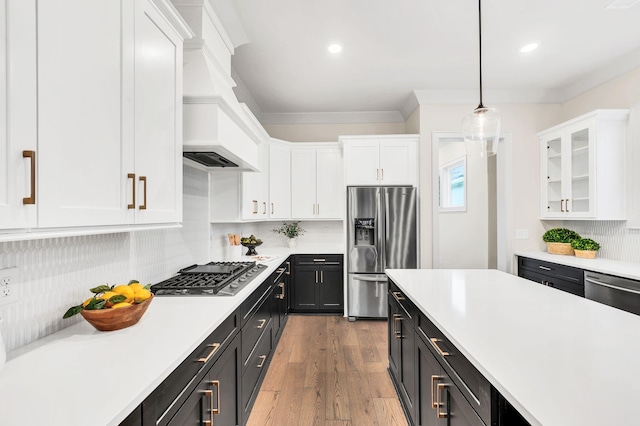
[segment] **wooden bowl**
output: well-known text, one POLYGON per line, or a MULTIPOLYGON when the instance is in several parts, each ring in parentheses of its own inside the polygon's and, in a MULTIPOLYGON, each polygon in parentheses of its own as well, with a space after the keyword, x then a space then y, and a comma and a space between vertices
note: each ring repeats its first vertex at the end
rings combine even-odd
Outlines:
POLYGON ((144 314, 149 306, 154 296, 153 296, 141 303, 121 308, 114 309, 86 310, 82 310, 81 314, 92 326, 101 331, 112 331, 122 329, 128 327, 137 323, 144 314))

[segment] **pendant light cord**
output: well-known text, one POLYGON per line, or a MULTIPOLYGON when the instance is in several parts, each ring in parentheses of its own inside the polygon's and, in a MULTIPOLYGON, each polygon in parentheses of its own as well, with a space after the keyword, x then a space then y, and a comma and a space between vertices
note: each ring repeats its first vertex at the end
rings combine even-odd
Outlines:
POLYGON ((484 108, 483 103, 483 99, 482 95, 483 91, 482 74, 482 46, 481 15, 481 0, 478 0, 479 10, 478 15, 479 27, 478 25, 479 33, 479 77, 480 99, 479 105, 476 109, 484 108))

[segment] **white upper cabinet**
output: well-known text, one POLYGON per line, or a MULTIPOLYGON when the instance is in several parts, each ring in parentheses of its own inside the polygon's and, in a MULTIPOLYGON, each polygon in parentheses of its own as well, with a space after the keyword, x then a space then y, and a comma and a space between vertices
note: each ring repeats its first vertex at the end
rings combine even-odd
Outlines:
POLYGON ((9 36, 3 48, 2 85, 9 95, 2 97, 1 121, 10 117, 12 130, 0 139, 0 163, 10 172, 12 182, 0 181, 0 209, 7 209, 10 224, 1 223, 0 228, 60 228, 180 222, 182 217, 182 53, 183 39, 192 35, 168 0, 76 0, 28 1, 0 0, 3 7, 1 23, 9 36), (19 205, 23 198, 35 193, 35 204, 25 208, 19 205), (35 155, 36 170, 30 167, 35 155), (31 187, 35 175, 35 189, 31 187))
POLYGON ((269 199, 270 203, 269 208, 269 214, 271 219, 289 219, 291 216, 291 147, 286 143, 271 142, 269 149, 269 199))
POLYGON ((625 176, 624 167, 625 139, 628 110, 596 110, 542 132, 538 134, 541 146, 541 219, 580 219, 621 220, 626 219, 625 204, 625 176))
POLYGON ((345 182, 346 186, 369 185, 408 185, 417 186, 417 153, 418 135, 381 135, 379 136, 340 136, 340 142, 343 146, 344 156, 344 170, 345 182))
POLYGON ((0 0, 0 47, 0 229, 32 228, 37 225, 36 195, 37 161, 36 82, 36 37, 35 2, 20 0, 0 0))
POLYGON ((135 142, 136 206, 135 223, 165 223, 182 221, 182 74, 183 40, 150 0, 137 0, 135 18, 135 142))
POLYGON ((134 65, 133 2, 124 0, 101 0, 89 1, 58 0, 37 2, 38 66, 38 223, 40 227, 57 227, 99 225, 116 225, 129 223, 132 219, 126 207, 127 196, 126 173, 133 173, 133 134, 134 112, 133 79, 134 65))
POLYGON ((269 218, 269 211, 268 207, 269 199, 269 145, 263 142, 259 147, 259 158, 260 172, 242 172, 242 182, 241 203, 242 219, 247 220, 265 220, 269 218))
POLYGON ((291 191, 292 195, 291 212, 292 219, 341 219, 343 215, 343 209, 344 187, 342 171, 342 159, 338 147, 325 148, 316 146, 291 149, 291 191))

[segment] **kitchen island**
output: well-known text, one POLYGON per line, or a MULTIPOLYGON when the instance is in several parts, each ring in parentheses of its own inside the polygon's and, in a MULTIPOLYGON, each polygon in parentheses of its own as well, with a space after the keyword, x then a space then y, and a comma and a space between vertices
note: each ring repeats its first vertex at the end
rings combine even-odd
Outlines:
POLYGON ((640 394, 640 364, 636 361, 640 348, 640 317, 629 313, 543 286, 533 286, 526 280, 497 270, 386 270, 387 275, 416 306, 530 424, 547 426, 588 425, 619 425, 636 424, 638 416, 637 399, 640 394))

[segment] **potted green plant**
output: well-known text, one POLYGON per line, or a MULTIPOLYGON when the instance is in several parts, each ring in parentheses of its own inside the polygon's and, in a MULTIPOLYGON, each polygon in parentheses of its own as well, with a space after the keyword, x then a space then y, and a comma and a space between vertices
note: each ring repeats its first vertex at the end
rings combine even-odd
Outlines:
POLYGON ((299 225, 300 223, 298 220, 293 222, 283 222, 283 225, 279 228, 271 230, 275 233, 285 235, 288 239, 288 246, 291 248, 295 247, 297 242, 297 237, 307 232, 299 225))
POLYGON ((571 246, 571 241, 581 238, 579 234, 574 231, 564 228, 554 228, 545 232, 542 237, 543 241, 547 243, 547 249, 550 254, 574 255, 574 250, 571 246))
POLYGON ((591 239, 585 238, 579 238, 571 241, 571 246, 574 250, 576 257, 592 259, 596 257, 596 251, 600 249, 600 244, 595 241, 591 239))

